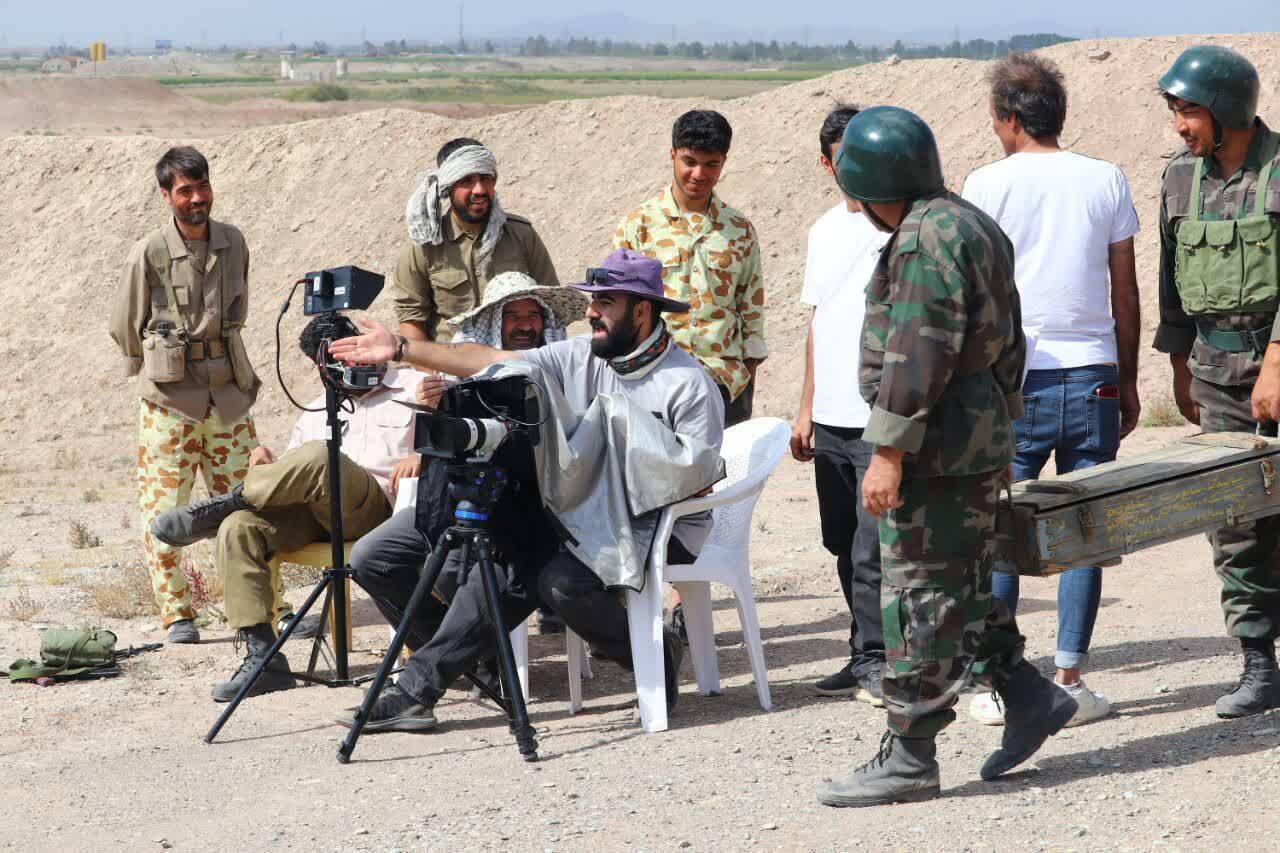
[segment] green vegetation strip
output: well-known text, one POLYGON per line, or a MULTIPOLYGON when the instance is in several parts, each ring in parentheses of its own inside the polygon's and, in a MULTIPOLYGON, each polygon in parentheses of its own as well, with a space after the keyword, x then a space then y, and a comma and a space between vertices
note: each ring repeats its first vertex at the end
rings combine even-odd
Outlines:
POLYGON ((278 78, 270 76, 237 75, 207 75, 209 76, 167 77, 159 77, 154 79, 160 84, 174 87, 237 84, 255 84, 279 82, 278 78))
POLYGON ((776 81, 784 82, 806 80, 835 69, 775 70, 718 72, 705 71, 590 71, 572 72, 568 71, 470 72, 437 71, 417 72, 362 72, 349 75, 351 79, 366 82, 407 82, 424 79, 459 79, 471 81, 496 80, 536 81, 541 80, 574 81, 654 81, 663 82, 686 81, 776 81))

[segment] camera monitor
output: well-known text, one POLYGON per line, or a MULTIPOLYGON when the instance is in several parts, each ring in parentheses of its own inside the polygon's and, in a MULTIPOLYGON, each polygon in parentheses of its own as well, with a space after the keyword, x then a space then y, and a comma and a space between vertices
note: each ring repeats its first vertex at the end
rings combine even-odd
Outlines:
POLYGON ((307 316, 329 312, 368 309, 384 286, 384 276, 352 265, 305 273, 306 284, 303 313, 307 316))

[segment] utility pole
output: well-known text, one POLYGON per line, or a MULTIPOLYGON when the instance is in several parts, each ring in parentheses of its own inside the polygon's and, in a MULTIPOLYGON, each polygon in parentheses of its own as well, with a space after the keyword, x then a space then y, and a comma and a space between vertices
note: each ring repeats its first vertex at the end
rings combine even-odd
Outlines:
POLYGON ((460 3, 458 7, 458 11, 459 53, 464 53, 466 49, 464 34, 464 4, 460 3))

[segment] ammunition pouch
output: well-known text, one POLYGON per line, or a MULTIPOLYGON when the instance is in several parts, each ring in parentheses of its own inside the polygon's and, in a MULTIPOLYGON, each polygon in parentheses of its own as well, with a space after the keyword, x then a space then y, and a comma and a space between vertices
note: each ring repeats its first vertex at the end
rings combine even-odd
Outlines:
MULTIPOLYGON (((1177 225, 1174 268, 1175 281, 1185 311, 1190 315, 1274 311, 1280 301, 1280 218, 1266 213, 1267 188, 1280 138, 1273 134, 1264 149, 1265 164, 1259 174, 1253 211, 1234 220, 1206 220, 1201 218, 1203 158, 1197 159, 1187 217, 1177 225)), ((1206 339, 1206 343, 1229 352, 1247 351, 1227 349, 1206 339)))

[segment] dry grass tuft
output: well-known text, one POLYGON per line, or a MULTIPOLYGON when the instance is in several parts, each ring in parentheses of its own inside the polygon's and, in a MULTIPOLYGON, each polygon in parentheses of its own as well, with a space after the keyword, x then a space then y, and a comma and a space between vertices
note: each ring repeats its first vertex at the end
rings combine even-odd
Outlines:
POLYGON ((12 548, 0 549, 0 570, 7 569, 10 565, 11 561, 16 549, 12 548))
POLYGON ((154 611, 153 596, 150 577, 144 562, 139 559, 122 564, 115 576, 109 579, 89 582, 84 587, 98 612, 109 618, 126 619, 149 614, 154 611))
POLYGON ((40 574, 43 581, 46 585, 53 586, 61 586, 67 584, 70 578, 63 565, 53 562, 49 562, 41 567, 40 574))
POLYGON ((82 495, 82 502, 89 504, 99 502, 101 499, 99 492, 93 488, 89 488, 84 491, 82 495))
POLYGON ((90 532, 86 524, 78 520, 71 520, 69 526, 69 539, 71 547, 75 549, 86 549, 101 546, 101 538, 90 532))
POLYGON ((65 448, 61 448, 55 453, 54 468, 57 470, 76 470, 80 468, 82 461, 78 448, 72 448, 69 453, 65 448))
POLYGON ((5 618, 17 621, 30 622, 39 617, 43 611, 43 606, 32 597, 27 587, 21 587, 14 596, 4 602, 2 611, 5 618))
POLYGON ((128 510, 124 510, 121 515, 120 526, 122 530, 128 530, 131 526, 131 518, 128 510))
POLYGON ((1173 427, 1184 426, 1187 422, 1182 415, 1171 395, 1165 394, 1143 402, 1141 425, 1145 427, 1173 427))

